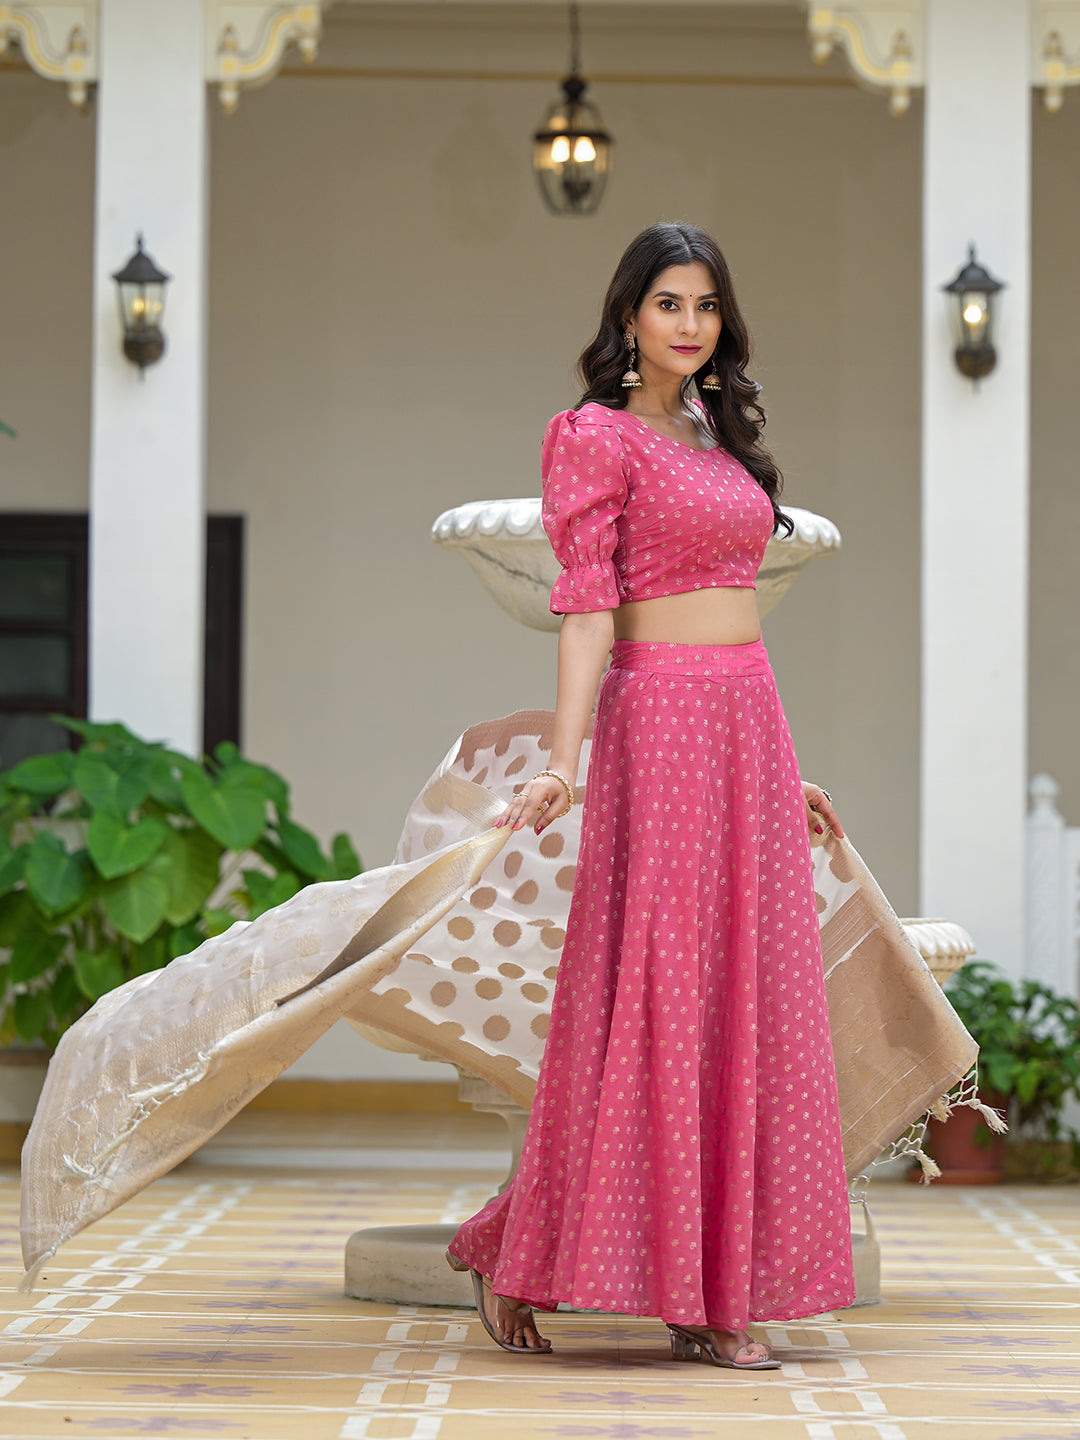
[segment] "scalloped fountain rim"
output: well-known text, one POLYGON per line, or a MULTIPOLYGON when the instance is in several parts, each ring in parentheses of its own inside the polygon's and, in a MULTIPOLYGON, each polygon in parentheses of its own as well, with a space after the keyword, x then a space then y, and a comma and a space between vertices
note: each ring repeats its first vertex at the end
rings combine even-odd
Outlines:
MULTIPOLYGON (((444 545, 467 540, 475 536, 538 539, 546 538, 541 521, 541 498, 537 496, 512 499, 494 499, 467 502, 447 510, 438 516, 432 527, 432 540, 444 545)), ((809 510, 791 506, 784 509, 796 526, 791 535, 776 535, 770 543, 786 545, 811 545, 818 553, 839 549, 841 544, 840 530, 832 521, 809 510)))

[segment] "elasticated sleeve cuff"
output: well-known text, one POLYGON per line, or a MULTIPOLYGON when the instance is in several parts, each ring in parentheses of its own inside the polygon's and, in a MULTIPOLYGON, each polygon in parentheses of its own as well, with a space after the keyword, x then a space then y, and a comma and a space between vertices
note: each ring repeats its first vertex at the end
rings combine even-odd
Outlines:
POLYGON ((627 501, 628 468, 618 431, 614 426, 583 422, 575 411, 557 414, 547 427, 542 454, 543 495, 542 514, 544 527, 563 572, 552 589, 550 609, 557 614, 616 609, 621 602, 617 571, 612 559, 618 543, 617 524, 627 501))

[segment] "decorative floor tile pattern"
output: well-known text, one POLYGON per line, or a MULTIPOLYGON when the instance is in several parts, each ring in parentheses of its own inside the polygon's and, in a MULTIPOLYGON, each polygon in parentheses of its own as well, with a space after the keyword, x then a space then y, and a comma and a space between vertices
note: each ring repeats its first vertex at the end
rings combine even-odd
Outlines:
POLYGON ((505 1131, 469 1117, 332 1117, 327 1124, 259 1112, 238 1119, 200 1155, 64 1248, 34 1296, 18 1296, 18 1175, 0 1169, 0 1434, 8 1440, 48 1437, 184 1437, 194 1440, 504 1440, 515 1437, 595 1437, 599 1440, 696 1440, 718 1435, 773 1440, 1080 1440, 1080 1192, 1071 1188, 1009 1187, 964 1190, 881 1183, 870 1192, 883 1255, 883 1304, 765 1329, 783 1361, 783 1371, 741 1374, 671 1361, 659 1322, 603 1315, 560 1315, 546 1320, 557 1354, 518 1358, 493 1348, 472 1312, 357 1303, 340 1292, 344 1241, 365 1224, 453 1221, 482 1204, 505 1172, 505 1131), (455 1152, 468 1156, 466 1168, 452 1168, 455 1152))

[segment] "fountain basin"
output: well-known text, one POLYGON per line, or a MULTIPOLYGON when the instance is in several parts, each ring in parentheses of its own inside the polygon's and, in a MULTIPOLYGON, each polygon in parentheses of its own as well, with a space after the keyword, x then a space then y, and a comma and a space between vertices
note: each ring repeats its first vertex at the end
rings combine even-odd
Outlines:
MULTIPOLYGON (((445 549, 460 551, 502 609, 514 619, 534 629, 557 632, 562 618, 549 612, 550 591, 560 570, 541 523, 541 497, 472 501, 443 512, 432 525, 432 540, 445 549)), ((784 507, 796 526, 791 536, 772 536, 757 576, 758 610, 763 616, 777 604, 808 561, 837 551, 842 543, 838 527, 827 518, 797 507, 784 507)))

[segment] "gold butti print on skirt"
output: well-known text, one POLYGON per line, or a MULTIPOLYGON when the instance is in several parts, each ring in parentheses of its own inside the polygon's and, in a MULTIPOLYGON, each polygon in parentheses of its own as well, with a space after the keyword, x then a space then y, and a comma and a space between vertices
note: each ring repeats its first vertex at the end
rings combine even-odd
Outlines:
MULTIPOLYGON (((358 1001, 348 1018, 446 1058, 493 1083, 528 1109, 542 1057, 552 987, 567 918, 581 827, 581 805, 577 805, 538 839, 529 827, 512 833, 505 849, 470 893, 358 1001)), ((969 1070, 977 1050, 854 847, 828 833, 811 836, 814 887, 819 915, 847 1171, 852 1177, 969 1070)), ((506 799, 548 761, 554 717, 550 711, 525 711, 469 729, 411 808, 396 857, 404 862, 459 833, 444 783, 450 777, 473 780, 506 799)), ((586 739, 576 793, 583 795, 590 747, 586 739)))

